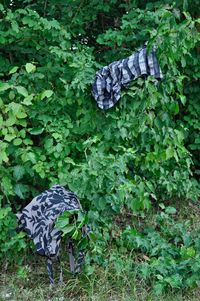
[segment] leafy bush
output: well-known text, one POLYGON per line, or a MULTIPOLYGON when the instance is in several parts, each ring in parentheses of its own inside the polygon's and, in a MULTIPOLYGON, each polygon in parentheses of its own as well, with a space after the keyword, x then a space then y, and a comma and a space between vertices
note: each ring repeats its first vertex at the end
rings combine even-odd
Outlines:
POLYGON ((0 208, 0 251, 1 249, 0 256, 0 260, 5 264, 11 262, 21 262, 22 260, 23 251, 26 247, 26 243, 24 239, 25 234, 23 233, 17 233, 16 230, 16 218, 12 211, 10 207, 6 207, 4 208, 0 208))
POLYGON ((154 283, 154 288, 157 293, 161 293, 167 287, 178 289, 192 287, 197 284, 199 284, 200 257, 199 240, 199 234, 197 230, 191 229, 191 223, 188 219, 183 223, 174 221, 176 220, 170 215, 176 212, 175 208, 171 207, 166 207, 161 213, 156 216, 156 221, 154 227, 146 229, 142 235, 138 233, 133 234, 136 247, 144 251, 144 253, 147 257, 144 256, 146 262, 142 263, 139 269, 142 277, 151 279, 154 283))
MULTIPOLYGON (((199 20, 196 11, 198 4, 179 1, 174 4, 170 1, 151 2, 137 1, 97 1, 92 1, 54 1, 48 2, 38 1, 34 3, 30 1, 4 1, 4 5, 0 4, 0 97, 1 114, 0 119, 0 142, 1 210, 10 203, 14 211, 26 204, 39 192, 52 185, 58 183, 67 186, 79 196, 84 208, 88 210, 89 222, 98 234, 97 254, 100 263, 104 264, 101 255, 110 243, 114 218, 126 211, 136 212, 146 210, 162 201, 180 199, 197 200, 200 188, 198 183, 199 167, 198 112, 199 108, 198 99, 199 88, 194 81, 199 78, 198 60, 199 20), (124 90, 120 101, 113 109, 106 111, 98 110, 91 96, 91 87, 96 70, 106 64, 129 55, 139 46, 148 40, 150 49, 156 43, 159 62, 164 74, 164 80, 157 85, 151 76, 145 81, 141 78, 133 82, 128 89, 124 90)), ((9 228, 4 223, 5 231, 9 228)), ((149 269, 155 272, 152 265, 149 269)))
POLYGON ((141 280, 145 280, 148 286, 153 287, 154 293, 159 294, 163 293, 168 289, 172 290, 193 288, 194 286, 199 285, 200 259, 200 243, 199 228, 195 228, 190 220, 181 221, 176 215, 177 212, 175 208, 170 206, 165 207, 163 203, 159 205, 163 208, 150 219, 148 216, 140 215, 139 221, 133 216, 126 217, 126 221, 124 224, 124 229, 120 229, 121 225, 117 222, 112 229, 112 236, 113 244, 117 247, 110 253, 104 254, 103 257, 96 252, 96 257, 94 256, 97 263, 103 261, 105 268, 112 269, 115 274, 120 277, 125 274, 128 279, 136 276, 141 280))

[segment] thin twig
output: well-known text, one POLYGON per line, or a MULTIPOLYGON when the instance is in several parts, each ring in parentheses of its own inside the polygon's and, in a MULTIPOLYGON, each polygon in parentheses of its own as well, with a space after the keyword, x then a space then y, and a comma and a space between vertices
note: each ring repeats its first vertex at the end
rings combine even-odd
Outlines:
POLYGON ((82 0, 80 4, 81 5, 79 5, 77 10, 72 18, 70 25, 74 22, 73 21, 77 15, 80 10, 82 5, 83 5, 84 1, 85 0, 82 0))
POLYGON ((44 11, 43 16, 45 17, 46 16, 46 12, 48 1, 49 0, 45 0, 44 5, 44 11))

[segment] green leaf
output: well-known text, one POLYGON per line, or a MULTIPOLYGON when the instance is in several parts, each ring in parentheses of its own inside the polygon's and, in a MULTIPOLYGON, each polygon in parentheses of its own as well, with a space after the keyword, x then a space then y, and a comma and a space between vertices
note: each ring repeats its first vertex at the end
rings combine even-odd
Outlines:
POLYGON ((196 252, 194 248, 192 247, 188 247, 187 249, 187 253, 188 257, 194 257, 196 254, 196 252))
POLYGON ((74 225, 67 225, 66 227, 62 228, 63 235, 67 234, 73 231, 75 227, 74 225))
POLYGON ((26 90, 27 89, 22 86, 17 86, 15 87, 17 91, 17 92, 25 97, 29 96, 28 95, 28 91, 26 90))
POLYGON ((28 130, 30 134, 34 135, 38 135, 42 133, 44 130, 44 128, 33 128, 28 130))
POLYGON ((5 140, 9 142, 13 140, 16 136, 16 134, 6 134, 4 138, 5 140))
POLYGON ((174 114, 178 114, 179 112, 179 106, 177 102, 174 102, 170 104, 170 108, 171 110, 174 114))
POLYGON ((25 111, 21 110, 20 109, 17 113, 16 111, 16 117, 20 119, 22 119, 26 117, 27 115, 25 111))
POLYGON ((36 66, 31 63, 27 63, 25 66, 26 70, 28 73, 35 72, 36 68, 36 66))
POLYGON ((76 229, 72 236, 72 239, 76 240, 80 239, 82 235, 80 230, 76 229))
POLYGON ((85 269, 85 273, 89 276, 93 274, 95 270, 95 267, 94 266, 86 265, 85 269))
POLYGON ((7 127, 8 126, 9 127, 15 124, 17 120, 15 116, 11 113, 10 112, 9 117, 6 121, 5 123, 7 127))
POLYGON ((9 93, 9 99, 12 100, 15 98, 15 95, 14 91, 11 90, 9 93))
POLYGON ((18 165, 14 167, 13 170, 13 175, 16 180, 17 181, 21 179, 25 173, 25 168, 23 166, 19 165, 18 165))
POLYGON ((97 235, 95 233, 91 232, 90 232, 89 236, 90 234, 90 240, 95 243, 96 243, 97 239, 97 235))
POLYGON ((17 73, 15 72, 17 71, 19 67, 17 66, 13 67, 9 72, 9 74, 17 73))
POLYGON ((78 242, 78 246, 79 250, 84 250, 87 246, 88 248, 89 243, 88 239, 89 238, 85 237, 83 238, 78 242))
POLYGON ((171 215, 176 214, 176 210, 177 212, 176 208, 169 206, 165 208, 165 212, 168 214, 173 214, 171 215))
POLYGON ((164 210, 165 208, 165 206, 162 202, 161 204, 160 202, 159 207, 164 210))
POLYGON ((36 157, 35 153, 31 152, 30 152, 26 154, 26 159, 29 160, 34 164, 36 163, 36 157))
POLYGON ((22 199, 25 199, 26 194, 28 191, 29 190, 27 186, 22 184, 16 184, 14 188, 14 191, 17 196, 22 199))
POLYGON ((23 104, 28 106, 33 104, 32 103, 32 102, 34 94, 30 94, 32 95, 29 95, 26 97, 24 99, 22 103, 23 104))
POLYGON ((11 87, 8 83, 6 83, 0 82, 0 92, 1 92, 5 91, 11 87))
POLYGON ((8 155, 5 150, 1 150, 0 153, 0 163, 5 162, 7 163, 9 160, 8 155))
POLYGON ((23 143, 21 142, 23 142, 21 138, 16 138, 13 142, 14 145, 17 146, 21 144, 23 143))
POLYGON ((166 159, 170 159, 170 158, 174 157, 174 150, 172 146, 169 146, 166 150, 166 159))
POLYGON ((53 95, 53 91, 51 90, 44 90, 46 91, 42 92, 41 96, 41 100, 42 100, 46 97, 49 98, 53 95))
MULTIPOLYGON (((11 180, 11 178, 6 176, 3 176, 1 180, 1 183, 3 191, 7 194, 5 195, 13 195, 13 188, 11 180)), ((0 160, 2 159, 0 156, 0 160)))
POLYGON ((60 229, 61 230, 67 226, 69 225, 69 218, 64 218, 60 216, 56 222, 55 224, 56 228, 60 229))
POLYGON ((9 207, 5 207, 7 208, 0 208, 0 221, 6 217, 8 216, 8 214, 13 210, 9 207))
POLYGON ((24 144, 27 145, 33 145, 33 141, 31 139, 27 138, 26 137, 23 141, 24 144))
POLYGON ((186 97, 184 95, 180 95, 180 99, 183 105, 187 104, 186 103, 186 97))

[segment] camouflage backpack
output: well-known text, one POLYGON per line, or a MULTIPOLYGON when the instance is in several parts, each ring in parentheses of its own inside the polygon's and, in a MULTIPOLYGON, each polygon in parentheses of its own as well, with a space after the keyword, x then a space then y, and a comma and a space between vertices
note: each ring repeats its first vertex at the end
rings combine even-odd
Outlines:
MULTIPOLYGON (((49 278, 51 283, 54 284, 54 280, 52 264, 52 259, 56 259, 60 263, 59 255, 61 238, 62 231, 55 227, 55 222, 60 215, 67 211, 82 210, 81 205, 76 195, 72 192, 59 185, 55 185, 34 198, 22 211, 23 212, 17 214, 18 226, 18 230, 24 230, 33 241, 39 254, 47 258, 47 267, 49 278)), ((79 272, 84 261, 84 251, 80 249, 77 260, 75 263, 74 252, 74 248, 73 239, 68 239, 67 245, 69 256, 70 268, 71 272, 79 272)), ((89 237, 89 227, 86 225, 82 225, 82 237, 89 237)), ((59 281, 62 282, 63 275, 61 267, 59 281)))

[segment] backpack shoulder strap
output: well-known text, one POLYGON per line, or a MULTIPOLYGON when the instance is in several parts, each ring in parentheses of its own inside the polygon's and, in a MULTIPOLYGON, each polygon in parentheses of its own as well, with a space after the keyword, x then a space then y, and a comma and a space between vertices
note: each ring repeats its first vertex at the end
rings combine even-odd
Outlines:
MULTIPOLYGON (((75 257, 74 243, 72 239, 69 239, 67 243, 67 248, 69 256, 70 271, 73 273, 79 273, 84 262, 85 256, 85 252, 84 250, 80 250, 78 256, 76 263, 74 255, 75 257)), ((87 237, 89 240, 89 235, 90 229, 88 225, 84 225, 82 228, 82 237, 87 237)))
MULTIPOLYGON (((53 270, 53 264, 52 259, 51 257, 47 257, 47 270, 49 278, 51 284, 53 285, 55 284, 53 270)), ((57 256, 56 259, 60 267, 60 273, 59 278, 58 285, 62 283, 63 279, 63 274, 60 258, 61 257, 57 256)))

